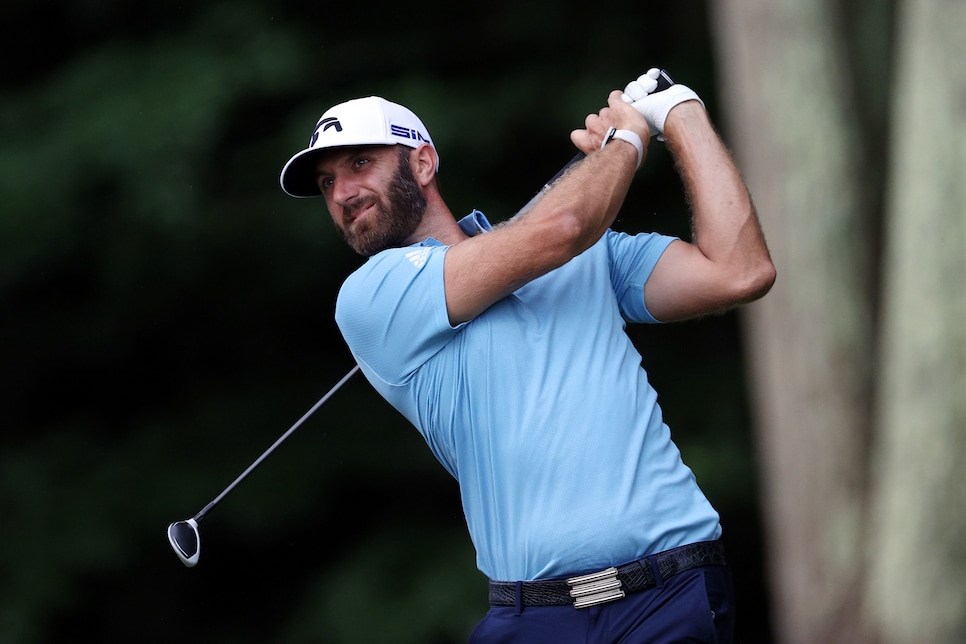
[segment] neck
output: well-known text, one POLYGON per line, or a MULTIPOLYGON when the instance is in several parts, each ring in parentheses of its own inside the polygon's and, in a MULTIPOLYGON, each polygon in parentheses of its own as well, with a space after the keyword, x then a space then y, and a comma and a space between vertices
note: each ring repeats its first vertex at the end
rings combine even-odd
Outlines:
POLYGON ((428 199, 427 207, 420 224, 411 237, 407 240, 407 244, 419 243, 430 236, 445 245, 453 245, 469 237, 462 231, 449 208, 437 194, 428 199))

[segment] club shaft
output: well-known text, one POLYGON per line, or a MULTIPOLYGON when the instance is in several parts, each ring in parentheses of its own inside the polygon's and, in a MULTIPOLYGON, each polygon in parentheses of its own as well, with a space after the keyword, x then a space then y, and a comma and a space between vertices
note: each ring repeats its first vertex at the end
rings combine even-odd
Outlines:
POLYGON ((283 434, 240 475, 214 499, 192 518, 199 523, 211 509, 212 509, 243 480, 254 470, 283 442, 296 430, 347 381, 360 369, 356 364, 349 372, 326 393, 323 397, 283 434))
MULTIPOLYGON (((199 523, 206 515, 213 508, 243 480, 255 469, 284 441, 297 429, 348 380, 359 370, 359 365, 354 365, 352 369, 309 410, 238 477, 214 499, 192 518, 199 523)), ((585 157, 584 152, 579 152, 557 172, 520 212, 527 210, 536 202, 567 169, 585 157)), ((657 91, 661 91, 673 85, 673 81, 663 69, 658 79, 657 91)))

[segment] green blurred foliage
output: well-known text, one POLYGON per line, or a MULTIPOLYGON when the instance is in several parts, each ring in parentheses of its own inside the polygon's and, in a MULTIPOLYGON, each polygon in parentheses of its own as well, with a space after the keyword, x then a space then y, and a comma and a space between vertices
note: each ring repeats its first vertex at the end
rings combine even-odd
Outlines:
MULTIPOLYGON (((462 642, 486 609, 486 592, 463 522, 456 485, 434 461, 417 434, 357 376, 204 521, 201 564, 188 571, 173 556, 162 533, 169 522, 191 516, 226 486, 353 365, 331 317, 341 279, 360 262, 333 230, 321 202, 285 198, 276 181, 283 162, 306 142, 317 117, 330 103, 378 93, 411 106, 428 124, 440 150, 442 188, 456 213, 480 207, 495 221, 509 217, 573 152, 567 136, 607 94, 658 61, 697 88, 714 111, 713 75, 703 3, 690 1, 655 9, 622 0, 600 10, 530 1, 417 9, 396 3, 341 5, 256 2, 6 2, 0 13, 0 335, 4 415, 0 454, 0 581, 0 642, 61 642, 84 635, 102 641, 462 642)), ((669 328, 633 330, 683 453, 721 512, 739 566, 747 642, 767 634, 760 568, 756 489, 736 320, 728 316, 669 328)), ((687 235, 686 212, 669 158, 655 148, 616 225, 687 235)))

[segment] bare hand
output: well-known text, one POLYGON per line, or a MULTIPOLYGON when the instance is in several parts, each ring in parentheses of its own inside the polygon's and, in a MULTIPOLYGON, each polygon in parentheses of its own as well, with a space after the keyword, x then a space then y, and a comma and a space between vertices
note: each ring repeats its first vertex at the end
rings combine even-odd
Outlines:
POLYGON ((650 130, 646 120, 640 113, 622 99, 622 90, 613 90, 608 97, 608 106, 603 108, 596 114, 590 114, 585 118, 585 129, 574 130, 571 134, 571 140, 578 149, 587 154, 599 149, 609 128, 632 130, 641 137, 643 141, 647 141, 650 135, 650 130))

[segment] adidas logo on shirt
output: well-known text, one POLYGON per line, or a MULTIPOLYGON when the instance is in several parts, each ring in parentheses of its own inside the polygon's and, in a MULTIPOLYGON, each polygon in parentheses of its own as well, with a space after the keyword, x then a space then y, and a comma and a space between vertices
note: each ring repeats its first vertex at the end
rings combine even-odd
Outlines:
POLYGON ((405 257, 418 269, 424 266, 430 253, 430 248, 425 248, 416 249, 406 253, 405 257))

